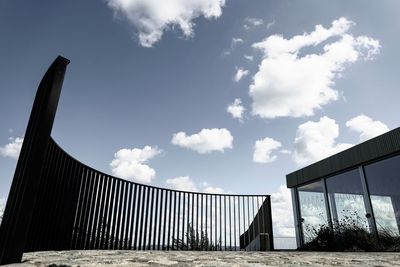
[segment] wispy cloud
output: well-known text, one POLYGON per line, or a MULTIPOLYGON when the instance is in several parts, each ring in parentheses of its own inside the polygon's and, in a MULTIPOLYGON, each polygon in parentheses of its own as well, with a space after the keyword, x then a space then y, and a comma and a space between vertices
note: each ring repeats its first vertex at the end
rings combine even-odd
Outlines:
POLYGON ((229 49, 225 50, 222 54, 223 56, 227 56, 231 54, 235 49, 235 47, 239 44, 244 42, 245 41, 241 38, 232 38, 232 39, 229 49))
POLYGON ((244 58, 250 61, 253 61, 254 59, 254 57, 250 55, 244 55, 244 58))
POLYGON ((248 70, 241 68, 236 67, 236 72, 234 76, 233 77, 233 81, 238 82, 243 78, 247 76, 249 74, 249 70, 248 70))
POLYGON ((253 28, 256 27, 263 25, 264 23, 263 19, 259 18, 255 18, 247 17, 249 18, 245 18, 243 28, 244 26, 244 29, 248 30, 253 28))
POLYGON ((266 28, 269 29, 273 26, 275 25, 275 20, 273 20, 271 21, 266 24, 266 28))

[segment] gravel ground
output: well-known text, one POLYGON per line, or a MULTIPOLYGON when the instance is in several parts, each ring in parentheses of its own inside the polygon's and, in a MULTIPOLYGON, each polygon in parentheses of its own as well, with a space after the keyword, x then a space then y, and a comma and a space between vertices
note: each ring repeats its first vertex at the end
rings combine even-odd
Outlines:
POLYGON ((362 266, 366 267, 371 266, 400 266, 400 253, 332 253, 310 252, 209 252, 186 251, 184 252, 177 251, 98 251, 51 251, 45 252, 25 253, 23 259, 23 263, 7 265, 5 266, 25 267, 48 266, 54 267, 79 266, 166 266, 284 266, 362 266))

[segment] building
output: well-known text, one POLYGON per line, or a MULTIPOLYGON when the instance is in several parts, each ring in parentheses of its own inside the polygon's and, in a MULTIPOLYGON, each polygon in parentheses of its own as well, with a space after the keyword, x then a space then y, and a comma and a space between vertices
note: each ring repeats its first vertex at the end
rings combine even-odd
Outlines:
POLYGON ((312 228, 317 229, 322 225, 329 225, 334 226, 335 221, 352 220, 364 227, 369 231, 378 235, 383 230, 399 236, 400 222, 400 127, 391 131, 324 159, 287 175, 287 187, 291 189, 296 232, 297 246, 300 246, 313 238, 312 228))

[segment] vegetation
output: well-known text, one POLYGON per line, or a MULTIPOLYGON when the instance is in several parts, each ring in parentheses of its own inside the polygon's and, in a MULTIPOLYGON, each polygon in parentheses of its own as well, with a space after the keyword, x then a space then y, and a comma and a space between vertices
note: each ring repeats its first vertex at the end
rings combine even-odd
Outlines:
POLYGON ((348 216, 343 219, 335 222, 333 228, 328 225, 323 225, 317 228, 313 227, 306 227, 306 232, 310 233, 311 241, 303 245, 299 250, 326 251, 393 251, 400 252, 400 236, 395 234, 388 230, 383 229, 378 232, 378 236, 369 232, 365 225, 362 225, 360 216, 348 216))
POLYGON ((184 239, 174 239, 173 241, 173 245, 172 249, 185 250, 194 250, 198 251, 213 250, 220 250, 221 246, 221 242, 220 240, 215 244, 210 242, 208 237, 207 234, 202 231, 200 232, 202 233, 197 233, 193 228, 191 224, 188 224, 188 233, 187 231, 185 235, 187 238, 187 243, 184 242, 184 239))
MULTIPOLYGON (((202 231, 198 234, 190 224, 188 226, 188 230, 185 235, 187 238, 181 239, 176 239, 174 238, 171 246, 164 245, 161 249, 180 250, 196 250, 200 251, 211 250, 220 250, 221 246, 221 241, 215 244, 211 243, 206 233, 202 231), (185 243, 185 239, 188 241, 185 243)), ((95 234, 95 240, 93 240, 93 232, 88 232, 85 230, 75 229, 74 232, 77 236, 77 241, 79 242, 83 241, 84 243, 86 240, 86 247, 90 247, 96 243, 96 247, 100 247, 100 237, 95 234)), ((120 247, 124 247, 125 241, 127 245, 128 244, 132 244, 131 240, 121 239, 116 238, 118 237, 109 236, 107 240, 103 240, 103 244, 109 249, 116 249, 120 247)), ((153 245, 146 245, 146 249, 151 249, 153 245)), ((138 249, 144 249, 139 245, 138 249)), ((102 234, 102 228, 101 226, 100 235, 102 234)), ((108 227, 106 224, 106 228, 108 227)))

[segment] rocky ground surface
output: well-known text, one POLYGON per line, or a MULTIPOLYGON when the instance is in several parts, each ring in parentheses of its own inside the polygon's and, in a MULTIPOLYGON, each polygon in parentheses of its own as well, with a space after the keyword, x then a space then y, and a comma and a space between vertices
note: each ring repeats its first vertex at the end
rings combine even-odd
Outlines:
POLYGON ((24 254, 23 263, 7 265, 5 266, 25 267, 48 266, 54 267, 81 266, 153 266, 284 266, 366 266, 400 266, 400 253, 332 253, 310 252, 226 252, 166 251, 61 251, 57 252, 52 251, 48 252, 42 252, 28 253, 24 254))

